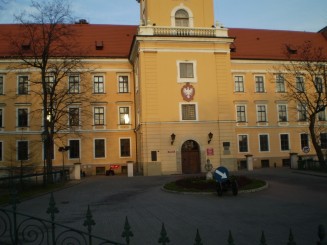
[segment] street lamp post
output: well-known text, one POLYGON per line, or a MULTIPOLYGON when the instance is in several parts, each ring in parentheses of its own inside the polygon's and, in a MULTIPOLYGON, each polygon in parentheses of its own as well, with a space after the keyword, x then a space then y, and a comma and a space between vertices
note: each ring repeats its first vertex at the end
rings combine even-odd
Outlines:
POLYGON ((62 181, 66 180, 65 179, 65 174, 64 159, 64 152, 68 151, 70 147, 68 146, 62 146, 64 147, 60 147, 59 146, 58 151, 62 153, 62 181))
POLYGON ((46 183, 46 163, 45 165, 46 159, 46 152, 47 152, 46 148, 46 144, 47 136, 45 131, 43 131, 41 135, 42 140, 43 144, 43 184, 45 187, 46 183))

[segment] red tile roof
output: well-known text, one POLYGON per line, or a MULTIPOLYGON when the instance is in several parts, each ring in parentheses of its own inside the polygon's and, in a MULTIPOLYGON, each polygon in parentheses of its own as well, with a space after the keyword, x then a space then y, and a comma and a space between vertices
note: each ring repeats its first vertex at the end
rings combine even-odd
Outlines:
MULTIPOLYGON (((293 47, 300 45, 309 40, 317 47, 326 47, 327 53, 327 40, 322 33, 287 31, 269 30, 247 29, 229 28, 229 36, 236 38, 232 46, 235 52, 231 52, 232 59, 251 59, 274 60, 284 60, 285 56, 282 51, 285 44, 289 44, 293 47)), ((117 25, 76 24, 71 27, 77 32, 78 36, 79 47, 86 51, 88 57, 109 58, 128 58, 133 39, 137 32, 137 26, 117 25), (99 46, 97 50, 96 46, 97 42, 99 46), (100 48, 101 44, 103 44, 103 48, 100 48)), ((4 36, 10 32, 15 33, 19 33, 19 25, 15 24, 0 24, 0 57, 9 57, 11 53, 10 45, 4 36)))
POLYGON ((229 28, 229 36, 235 38, 234 44, 232 46, 236 51, 231 53, 232 59, 253 59, 276 60, 285 60, 285 55, 283 52, 283 48, 285 48, 285 45, 289 45, 294 48, 303 45, 305 41, 309 41, 316 47, 325 47, 326 56, 327 58, 327 40, 322 33, 305 32, 291 31, 269 30, 247 29, 229 28))

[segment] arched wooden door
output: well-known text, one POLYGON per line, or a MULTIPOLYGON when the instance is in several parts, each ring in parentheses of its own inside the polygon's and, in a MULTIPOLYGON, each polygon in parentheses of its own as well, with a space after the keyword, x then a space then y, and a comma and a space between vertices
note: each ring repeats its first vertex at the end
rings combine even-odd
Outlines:
POLYGON ((187 140, 182 146, 182 151, 181 149, 182 155, 182 173, 185 174, 191 174, 200 173, 201 168, 199 167, 201 166, 200 159, 200 148, 197 142, 196 142, 192 140, 187 140))

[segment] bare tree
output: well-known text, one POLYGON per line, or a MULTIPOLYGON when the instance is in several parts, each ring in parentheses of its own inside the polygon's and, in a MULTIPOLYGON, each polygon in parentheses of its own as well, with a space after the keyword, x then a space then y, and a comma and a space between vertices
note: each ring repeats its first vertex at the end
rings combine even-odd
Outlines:
MULTIPOLYGON (((85 96, 86 92, 90 91, 90 88, 82 88, 86 84, 81 82, 89 70, 85 68, 81 58, 86 54, 82 54, 77 41, 77 35, 71 23, 73 19, 71 15, 70 7, 65 0, 43 0, 41 1, 32 1, 31 4, 32 11, 16 16, 16 20, 20 23, 20 28, 16 35, 10 37, 13 49, 12 56, 17 58, 22 61, 19 66, 19 69, 37 69, 38 75, 30 76, 30 81, 31 93, 40 96, 42 103, 42 108, 39 109, 42 115, 43 129, 43 137, 47 171, 48 174, 52 172, 52 154, 54 147, 54 139, 65 133, 72 133, 71 129, 79 126, 81 118, 79 114, 81 107, 86 106, 90 100, 89 96, 85 96), (72 105, 79 110, 71 110, 72 105)), ((49 175, 49 180, 51 183, 51 176, 49 175)))
POLYGON ((309 40, 301 45, 296 47, 289 45, 285 45, 285 54, 289 62, 286 63, 278 68, 278 73, 281 74, 286 86, 285 92, 283 96, 285 100, 292 102, 299 115, 299 121, 304 121, 308 122, 308 131, 309 131, 312 144, 316 152, 320 165, 325 166, 326 165, 322 148, 321 133, 326 133, 325 112, 327 105, 327 60, 326 53, 322 47, 315 47, 309 40))

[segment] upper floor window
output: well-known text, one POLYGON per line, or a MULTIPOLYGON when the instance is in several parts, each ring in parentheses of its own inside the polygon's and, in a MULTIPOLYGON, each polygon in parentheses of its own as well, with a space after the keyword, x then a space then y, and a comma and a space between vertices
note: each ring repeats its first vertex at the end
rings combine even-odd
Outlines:
POLYGON ((267 122, 267 110, 266 105, 257 105, 257 121, 260 122, 267 122))
POLYGON ((280 134, 280 143, 281 151, 286 151, 290 149, 289 142, 289 134, 280 134))
POLYGON ((104 107, 94 107, 94 125, 104 125, 105 116, 104 113, 104 107))
POLYGON ((0 161, 3 161, 3 143, 4 142, 0 141, 0 161))
POLYGON ((69 93, 79 93, 80 91, 80 77, 77 75, 70 75, 69 78, 69 93))
POLYGON ((327 133, 320 133, 320 141, 321 149, 327 149, 327 133))
POLYGON ((196 63, 191 61, 179 61, 177 62, 178 66, 178 82, 196 82, 196 63))
POLYGON ((238 135, 238 140, 239 152, 248 152, 248 135, 238 135))
POLYGON ((261 93, 265 92, 264 81, 264 77, 262 76, 255 76, 255 80, 256 92, 261 93))
POLYGON ((105 156, 105 139, 95 139, 94 142, 94 158, 104 158, 105 156))
POLYGON ((46 76, 45 79, 47 93, 50 94, 53 92, 54 84, 54 76, 49 75, 51 76, 46 76))
POLYGON ((197 120, 197 111, 196 104, 181 104, 181 119, 184 120, 197 120))
POLYGON ((322 93, 323 91, 323 82, 322 77, 315 77, 314 83, 316 90, 317 93, 322 93))
POLYGON ((130 143, 130 139, 128 138, 124 138, 120 139, 120 157, 130 157, 131 155, 130 143))
POLYGON ((246 106, 244 105, 238 105, 236 106, 237 114, 237 122, 246 122, 246 106))
POLYGON ((17 126, 20 127, 28 127, 28 109, 26 108, 19 108, 17 111, 17 126))
POLYGON ((128 76, 122 75, 118 77, 118 83, 119 83, 118 85, 119 93, 128 93, 129 91, 129 85, 128 76))
POLYGON ((0 95, 4 94, 4 77, 0 75, 0 95))
POLYGON ((278 121, 281 122, 287 122, 288 120, 287 105, 285 104, 282 104, 278 105, 278 121))
POLYGON ((260 152, 264 152, 269 151, 269 136, 266 134, 263 134, 259 135, 259 142, 260 152))
POLYGON ((298 120, 301 121, 306 121, 307 119, 307 106, 303 104, 298 104, 298 120))
POLYGON ((189 15, 187 11, 183 9, 179 9, 181 10, 176 11, 175 16, 175 26, 180 27, 189 27, 189 15))
POLYGON ((80 158, 80 140, 69 140, 69 158, 72 159, 80 158))
POLYGON ((69 108, 69 126, 79 126, 79 108, 69 108))
POLYGON ((326 108, 325 108, 319 112, 318 115, 318 120, 321 121, 326 121, 326 108))
POLYGON ((122 125, 130 124, 130 120, 129 107, 119 107, 119 123, 122 125))
POLYGON ((285 87, 285 83, 284 76, 280 74, 277 74, 276 77, 276 92, 277 92, 281 93, 286 91, 285 87))
POLYGON ((102 76, 97 75, 93 77, 93 83, 94 93, 104 93, 104 77, 102 76))
POLYGON ((0 108, 0 128, 4 127, 3 126, 3 108, 0 108))
POLYGON ((304 78, 301 76, 297 76, 296 79, 296 86, 297 92, 301 93, 305 92, 304 78))
POLYGON ((234 76, 234 91, 237 92, 244 92, 244 77, 242 76, 234 76))
POLYGON ((29 86, 28 76, 19 76, 18 79, 18 94, 20 95, 24 95, 28 94, 28 84, 29 86))

